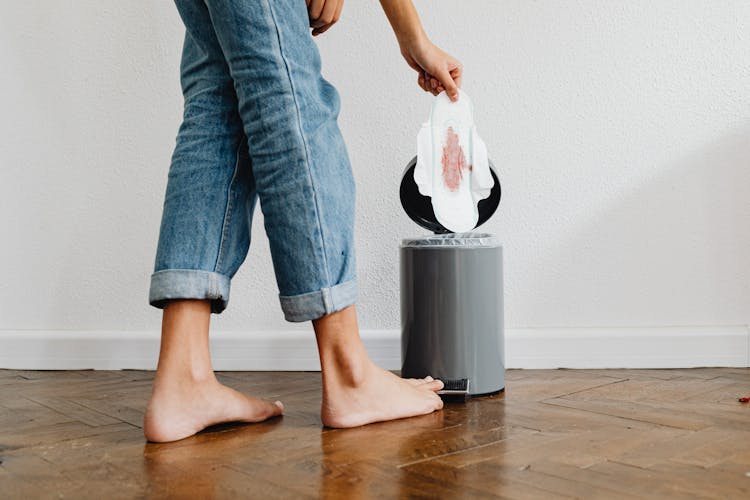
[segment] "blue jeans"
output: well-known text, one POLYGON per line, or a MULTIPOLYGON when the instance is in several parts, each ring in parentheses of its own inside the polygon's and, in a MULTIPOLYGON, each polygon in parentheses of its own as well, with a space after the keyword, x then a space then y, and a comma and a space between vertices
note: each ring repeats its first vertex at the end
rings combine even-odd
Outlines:
POLYGON ((212 313, 221 313, 228 305, 231 280, 248 254, 253 211, 259 198, 271 251, 281 308, 287 321, 307 321, 341 309, 356 302, 357 293, 353 231, 355 200, 355 186, 347 151, 337 123, 340 99, 336 89, 321 76, 319 51, 312 39, 304 0, 176 0, 176 4, 186 29, 181 64, 181 82, 184 98, 184 112, 169 170, 154 269, 150 283, 149 304, 162 309, 170 299, 210 299, 212 313))

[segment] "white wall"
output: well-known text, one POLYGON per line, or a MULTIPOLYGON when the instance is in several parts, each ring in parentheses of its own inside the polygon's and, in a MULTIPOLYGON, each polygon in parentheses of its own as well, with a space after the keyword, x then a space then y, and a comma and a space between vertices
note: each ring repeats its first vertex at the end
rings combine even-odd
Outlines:
MULTIPOLYGON (((750 321, 750 4, 745 1, 492 1, 432 2, 421 0, 416 3, 432 40, 464 61, 464 88, 476 103, 478 127, 500 172, 505 194, 497 215, 482 228, 498 234, 506 248, 506 323, 509 328, 725 326, 745 327, 750 321)), ((172 2, 8 1, 0 18, 0 330, 158 331, 161 313, 147 302, 167 170, 181 113, 178 67, 183 29, 172 2)), ((401 238, 424 233, 403 214, 397 197, 401 170, 414 153, 417 129, 427 116, 431 97, 417 88, 415 75, 402 61, 386 21, 375 1, 349 0, 339 24, 319 39, 325 74, 342 95, 341 126, 350 151, 358 187, 357 237, 363 329, 392 331, 398 328, 397 244, 401 238)), ((233 282, 229 309, 211 319, 216 330, 269 331, 310 328, 282 321, 269 253, 258 209, 250 255, 233 282)))

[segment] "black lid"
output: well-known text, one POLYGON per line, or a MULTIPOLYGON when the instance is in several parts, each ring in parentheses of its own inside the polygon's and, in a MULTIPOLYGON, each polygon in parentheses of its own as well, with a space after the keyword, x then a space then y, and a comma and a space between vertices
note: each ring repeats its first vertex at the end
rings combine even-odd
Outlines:
MULTIPOLYGON (((403 174, 400 189, 400 200, 403 208, 412 220, 422 227, 437 234, 454 232, 449 230, 437 221, 432 205, 431 198, 420 193, 414 178, 414 172, 417 160, 416 155, 408 164, 403 174)), ((486 222, 495 212, 499 204, 501 196, 501 186, 491 161, 489 161, 489 167, 494 183, 489 196, 479 201, 478 206, 479 217, 475 229, 486 222)))

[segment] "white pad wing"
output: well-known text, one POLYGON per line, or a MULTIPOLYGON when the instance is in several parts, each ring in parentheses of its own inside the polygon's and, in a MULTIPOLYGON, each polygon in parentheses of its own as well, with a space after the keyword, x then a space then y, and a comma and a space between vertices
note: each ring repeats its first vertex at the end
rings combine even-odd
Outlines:
POLYGON ((490 169, 488 155, 485 143, 479 136, 474 125, 471 132, 472 154, 473 165, 471 179, 472 192, 476 203, 489 196, 494 183, 490 169))
POLYGON ((420 193, 424 196, 432 196, 432 178, 433 174, 432 163, 432 134, 429 122, 423 125, 418 135, 417 144, 417 161, 414 172, 414 180, 418 187, 420 193))

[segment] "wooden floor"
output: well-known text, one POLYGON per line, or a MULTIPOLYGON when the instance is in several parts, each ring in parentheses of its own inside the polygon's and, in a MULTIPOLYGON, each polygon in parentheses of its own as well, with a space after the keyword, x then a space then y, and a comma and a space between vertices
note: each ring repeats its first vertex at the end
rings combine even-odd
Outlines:
POLYGON ((320 373, 218 372, 219 380, 233 388, 265 397, 284 400, 286 416, 261 424, 224 424, 172 444, 147 443, 140 429, 153 371, 34 371, 0 370, 0 497, 5 498, 360 498, 482 498, 750 498, 750 407, 737 399, 750 394, 750 369, 696 369, 692 370, 508 370, 506 394, 447 406, 441 413, 347 430, 323 429, 319 421, 320 373))

